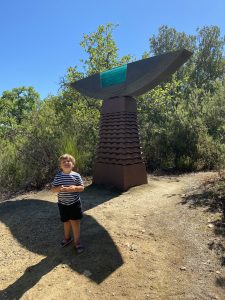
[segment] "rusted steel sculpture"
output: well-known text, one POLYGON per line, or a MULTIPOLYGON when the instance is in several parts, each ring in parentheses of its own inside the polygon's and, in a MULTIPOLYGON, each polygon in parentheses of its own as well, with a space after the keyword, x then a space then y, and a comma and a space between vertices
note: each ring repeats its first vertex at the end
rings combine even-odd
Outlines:
POLYGON ((100 136, 93 179, 93 183, 114 186, 124 191, 131 187, 147 183, 147 175, 140 145, 137 123, 137 116, 136 101, 133 97, 138 96, 148 91, 164 81, 167 77, 175 72, 183 64, 188 60, 192 53, 186 49, 182 49, 131 63, 100 73, 93 75, 78 81, 71 84, 73 88, 90 97, 104 100, 101 112, 100 129, 100 136))

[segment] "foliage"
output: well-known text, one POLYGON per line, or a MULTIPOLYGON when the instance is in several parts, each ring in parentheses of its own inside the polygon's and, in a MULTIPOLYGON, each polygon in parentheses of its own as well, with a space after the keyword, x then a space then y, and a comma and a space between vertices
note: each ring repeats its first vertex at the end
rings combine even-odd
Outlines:
POLYGON ((176 78, 181 80, 188 75, 189 79, 189 83, 192 90, 196 86, 200 88, 204 87, 204 89, 209 90, 211 89, 214 81, 223 78, 225 71, 224 49, 225 41, 225 36, 221 37, 220 28, 216 26, 206 26, 197 29, 197 35, 188 35, 183 32, 177 32, 176 29, 163 25, 159 29, 158 35, 154 35, 149 39, 150 45, 150 55, 158 55, 167 52, 184 48, 193 52, 192 58, 186 63, 185 67, 180 68, 176 74, 176 78))
POLYGON ((186 171, 218 168, 224 165, 224 150, 225 145, 224 141, 225 135, 223 118, 225 101, 224 92, 224 86, 220 84, 217 89, 217 93, 212 94, 197 88, 190 93, 186 99, 183 99, 182 87, 185 83, 174 80, 165 84, 163 88, 159 86, 142 97, 138 100, 139 110, 139 119, 140 131, 143 149, 146 157, 146 161, 148 169, 176 169, 186 171), (171 93, 171 89, 179 91, 175 93, 171 93))
POLYGON ((188 35, 183 32, 181 33, 177 32, 176 29, 163 25, 159 29, 158 35, 154 35, 149 39, 150 45, 150 54, 155 55, 159 55, 166 52, 178 50, 182 48, 186 48, 187 50, 194 51, 196 50, 196 36, 192 35, 188 35))
POLYGON ((220 29, 216 26, 204 26, 202 29, 198 28, 197 31, 198 35, 197 36, 198 45, 197 50, 195 53, 195 67, 192 76, 191 76, 198 87, 204 86, 204 88, 209 90, 212 87, 214 80, 223 79, 225 72, 224 48, 225 42, 225 37, 220 37, 220 29))
POLYGON ((40 98, 39 94, 35 91, 33 87, 27 87, 29 88, 24 87, 15 88, 10 91, 4 91, 0 99, 0 137, 10 139, 12 140, 20 126, 23 120, 27 118, 28 115, 32 110, 37 108, 40 104, 40 98))
POLYGON ((85 75, 88 76, 100 72, 104 71, 128 62, 131 60, 131 55, 126 55, 119 59, 118 53, 118 49, 112 35, 113 31, 117 26, 109 23, 106 26, 102 25, 98 27, 97 31, 90 34, 84 34, 83 39, 80 44, 88 56, 86 60, 81 60, 84 65, 85 75))
POLYGON ((132 60, 132 56, 129 54, 124 56, 120 58, 118 54, 118 49, 115 41, 113 38, 113 31, 117 26, 110 23, 106 25, 100 25, 96 31, 92 33, 83 35, 83 38, 80 44, 86 54, 87 58, 85 59, 81 59, 83 66, 83 72, 79 72, 77 66, 68 68, 66 76, 63 79, 61 83, 62 89, 63 101, 75 101, 81 99, 84 101, 89 108, 95 108, 100 111, 101 105, 101 101, 94 99, 81 95, 76 91, 70 87, 70 82, 75 82, 80 79, 87 76, 127 63, 132 60))

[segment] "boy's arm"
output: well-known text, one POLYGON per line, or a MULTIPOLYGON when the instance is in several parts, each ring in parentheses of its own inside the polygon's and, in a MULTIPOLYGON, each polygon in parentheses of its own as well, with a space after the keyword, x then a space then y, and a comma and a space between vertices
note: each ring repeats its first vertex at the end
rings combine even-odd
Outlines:
POLYGON ((58 192, 56 193, 63 192, 83 192, 84 188, 84 186, 80 185, 82 186, 77 186, 73 185, 66 187, 62 185, 60 186, 55 186, 54 188, 54 185, 51 189, 52 192, 58 192))
POLYGON ((61 186, 60 192, 83 192, 84 188, 84 187, 83 185, 75 186, 77 185, 72 185, 67 187, 61 186))
POLYGON ((52 186, 51 189, 52 192, 57 192, 58 194, 61 190, 63 186, 52 186))

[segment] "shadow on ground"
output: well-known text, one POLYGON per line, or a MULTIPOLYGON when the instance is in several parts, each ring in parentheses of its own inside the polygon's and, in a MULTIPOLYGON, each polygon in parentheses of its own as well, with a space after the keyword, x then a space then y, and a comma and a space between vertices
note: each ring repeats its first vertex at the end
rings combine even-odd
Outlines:
POLYGON ((212 213, 221 213, 221 219, 216 221, 212 222, 214 226, 215 234, 220 236, 225 237, 225 224, 223 216, 225 213, 223 213, 225 202, 225 195, 222 195, 215 191, 210 189, 207 187, 203 188, 200 188, 196 191, 194 191, 189 194, 184 196, 182 200, 181 204, 189 204, 187 205, 191 208, 203 207, 206 208, 206 211, 212 213))
MULTIPOLYGON (((34 286, 40 279, 43 276, 60 264, 67 264, 74 271, 85 275, 84 271, 89 270, 91 275, 88 278, 99 284, 124 263, 117 247, 107 231, 92 217, 85 214, 82 223, 82 240, 88 250, 77 256, 72 245, 66 248, 62 249, 58 247, 59 241, 62 236, 62 225, 59 220, 58 208, 56 203, 51 202, 40 199, 21 199, 23 200, 7 201, 0 204, 0 220, 5 223, 13 235, 23 247, 35 253, 47 256, 38 263, 38 264, 28 267, 22 276, 4 290, 0 292, 0 299, 20 299, 24 293, 34 286)), ((119 195, 119 192, 113 190, 101 189, 93 185, 86 188, 82 196, 84 211, 110 200, 119 195)))
MULTIPOLYGON (((212 226, 214 230, 215 238, 208 243, 208 248, 216 253, 220 261, 221 266, 225 267, 225 222, 224 218, 225 214, 225 190, 220 188, 224 186, 224 182, 221 186, 220 180, 219 182, 215 182, 208 184, 204 184, 197 189, 188 194, 183 197, 182 204, 188 204, 189 208, 195 209, 199 207, 205 208, 206 212, 215 213, 221 213, 221 218, 210 222, 208 226, 212 226)), ((225 289, 225 278, 221 277, 216 279, 216 285, 221 287, 221 288, 225 289)))
POLYGON ((220 278, 219 276, 216 280, 216 285, 224 289, 225 289, 225 278, 220 276, 220 278))

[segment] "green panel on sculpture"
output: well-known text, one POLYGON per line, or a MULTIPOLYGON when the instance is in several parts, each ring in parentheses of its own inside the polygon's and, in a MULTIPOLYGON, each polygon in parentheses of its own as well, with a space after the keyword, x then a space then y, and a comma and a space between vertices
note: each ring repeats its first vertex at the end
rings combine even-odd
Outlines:
POLYGON ((127 65, 126 63, 126 65, 122 65, 122 66, 111 69, 104 72, 101 72, 100 75, 101 87, 107 87, 115 85, 120 84, 126 81, 127 65))

